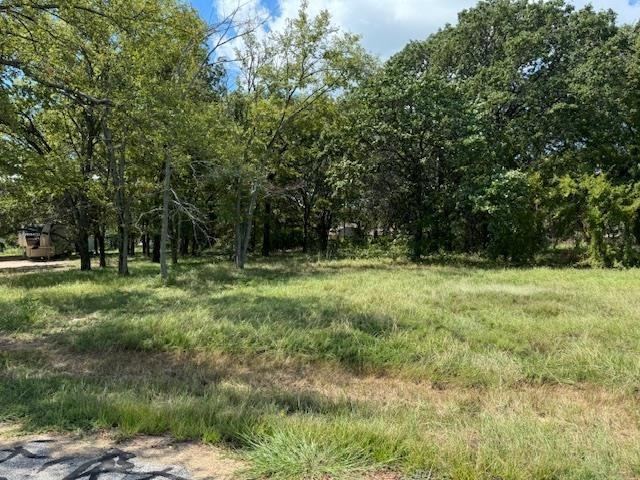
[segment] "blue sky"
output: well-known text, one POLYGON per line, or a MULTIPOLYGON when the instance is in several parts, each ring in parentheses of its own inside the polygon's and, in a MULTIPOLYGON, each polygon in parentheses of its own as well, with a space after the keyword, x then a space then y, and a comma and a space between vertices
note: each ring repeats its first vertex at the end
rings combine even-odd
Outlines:
MULTIPOLYGON (((200 13, 204 18, 208 18, 215 10, 217 1, 216 3, 214 0, 191 0, 190 2, 200 13)), ((279 11, 279 0, 262 0, 260 3, 264 5, 273 15, 277 15, 279 11)))
MULTIPOLYGON (((411 39, 422 39, 447 23, 455 23, 458 11, 475 5, 476 0, 308 0, 310 10, 314 13, 326 8, 332 15, 334 22, 345 30, 361 35, 363 44, 367 49, 384 58, 401 49, 411 39)), ((185 0, 190 2, 206 20, 214 19, 217 11, 229 11, 239 4, 271 17, 270 26, 276 28, 283 23, 284 18, 294 16, 302 0, 185 0)), ((617 12, 620 21, 628 23, 640 20, 640 0, 573 0, 574 4, 580 7, 590 3, 599 9, 612 9, 617 12)))

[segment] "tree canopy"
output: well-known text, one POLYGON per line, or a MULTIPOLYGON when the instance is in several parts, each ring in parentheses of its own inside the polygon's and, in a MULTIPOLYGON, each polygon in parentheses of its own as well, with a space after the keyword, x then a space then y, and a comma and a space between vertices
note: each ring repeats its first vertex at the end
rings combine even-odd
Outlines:
POLYGON ((269 255, 276 250, 297 250, 331 255, 352 246, 386 252, 401 250, 415 260, 436 252, 475 252, 516 262, 530 262, 541 250, 560 245, 568 246, 579 259, 603 266, 637 265, 640 260, 640 25, 618 25, 614 12, 578 9, 564 1, 486 0, 460 13, 458 22, 404 48, 383 63, 362 49, 358 38, 333 26, 328 11, 312 17, 305 6, 281 30, 265 31, 259 18, 248 19, 236 11, 207 25, 193 9, 176 0, 99 1, 95 0, 4 0, 0 7, 0 235, 8 235, 25 225, 55 221, 69 226, 83 269, 90 269, 93 250, 106 267, 109 246, 119 249, 119 273, 126 275, 137 246, 161 265, 163 279, 168 277, 168 260, 212 249, 230 256, 241 269, 252 255, 269 255))

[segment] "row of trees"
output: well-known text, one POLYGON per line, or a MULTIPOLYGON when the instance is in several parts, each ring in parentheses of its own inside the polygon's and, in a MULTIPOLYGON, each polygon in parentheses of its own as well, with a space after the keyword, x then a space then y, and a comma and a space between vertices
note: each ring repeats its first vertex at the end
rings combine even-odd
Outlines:
POLYGON ((640 28, 616 25, 614 13, 575 8, 561 1, 535 2, 519 0, 482 2, 476 8, 462 13, 456 27, 448 27, 423 42, 413 42, 387 63, 356 100, 364 107, 360 123, 367 126, 374 150, 382 153, 374 163, 387 175, 373 175, 371 181, 381 193, 367 198, 384 198, 382 207, 390 218, 403 210, 407 216, 404 223, 414 236, 414 256, 419 257, 424 249, 483 250, 515 260, 526 260, 550 242, 585 241, 595 262, 610 265, 617 261, 635 264, 640 230, 639 201, 640 134, 639 105, 640 28))
POLYGON ((549 245, 564 242, 587 246, 592 261, 603 265, 636 264, 640 256, 640 27, 616 25, 614 13, 575 8, 561 1, 487 0, 460 14, 457 26, 448 26, 423 41, 413 42, 382 65, 361 49, 357 38, 334 29, 326 12, 311 19, 304 6, 283 30, 265 32, 259 21, 236 10, 209 26, 191 9, 174 0, 60 0, 5 0, 0 5, 0 224, 7 232, 26 222, 56 219, 73 227, 83 270, 91 268, 88 235, 96 235, 103 265, 106 234, 117 235, 120 274, 128 273, 127 258, 138 242, 159 261, 164 279, 169 255, 193 254, 212 244, 227 250, 242 269, 250 252, 269 256, 273 249, 329 250, 331 229, 354 224, 362 242, 401 242, 415 260, 433 251, 482 252, 524 262, 549 245))

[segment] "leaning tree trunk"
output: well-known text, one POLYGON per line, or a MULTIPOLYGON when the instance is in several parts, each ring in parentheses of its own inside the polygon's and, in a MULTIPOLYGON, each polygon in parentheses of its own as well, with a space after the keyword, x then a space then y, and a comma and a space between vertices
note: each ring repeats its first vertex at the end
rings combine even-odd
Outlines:
POLYGON ((160 262, 161 276, 163 283, 167 283, 168 277, 167 252, 166 244, 167 245, 169 234, 169 200, 171 184, 171 158, 167 147, 165 149, 165 161, 164 182, 163 195, 162 216, 161 227, 160 250, 160 262))

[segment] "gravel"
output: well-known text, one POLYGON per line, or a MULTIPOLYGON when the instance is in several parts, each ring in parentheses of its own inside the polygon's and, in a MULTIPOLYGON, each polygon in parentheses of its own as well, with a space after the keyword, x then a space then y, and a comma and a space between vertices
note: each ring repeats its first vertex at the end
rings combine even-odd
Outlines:
POLYGON ((38 440, 5 448, 0 446, 0 480, 157 480, 163 479, 176 480, 191 480, 192 478, 184 468, 170 465, 153 465, 139 461, 134 454, 115 448, 103 450, 89 456, 63 456, 56 455, 56 442, 52 440, 38 440))

